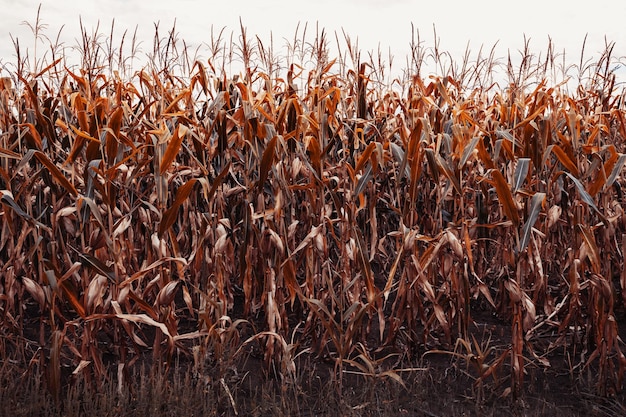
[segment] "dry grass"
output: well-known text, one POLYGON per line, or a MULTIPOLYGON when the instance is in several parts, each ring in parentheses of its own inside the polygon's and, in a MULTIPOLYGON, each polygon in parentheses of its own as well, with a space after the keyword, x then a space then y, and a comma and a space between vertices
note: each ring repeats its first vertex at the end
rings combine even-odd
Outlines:
MULTIPOLYGON (((1 193, 0 268, 1 354, 17 364, 29 384, 42 384, 58 402, 81 387, 97 387, 104 377, 126 397, 143 364, 165 372, 182 359, 193 369, 173 378, 212 376, 214 396, 233 412, 237 402, 225 378, 252 357, 260 361, 265 378, 276 378, 282 396, 302 383, 302 356, 329 363, 327 383, 341 400, 357 380, 370 381, 373 399, 382 383, 404 390, 443 351, 473 380, 472 399, 484 404, 486 388, 502 399, 520 401, 528 395, 528 377, 565 369, 572 386, 603 398, 622 397, 626 359, 623 354, 626 227, 623 197, 626 129, 623 95, 616 84, 612 43, 595 64, 580 62, 576 90, 551 82, 559 70, 553 53, 537 58, 524 49, 520 66, 504 65, 507 83, 494 83, 494 54, 456 64, 436 47, 425 50, 417 39, 404 78, 387 82, 381 53, 363 61, 357 46, 344 34, 342 54, 333 59, 323 30, 309 43, 296 35, 283 64, 270 46, 248 36, 242 25, 238 45, 223 40, 221 33, 211 41, 212 58, 194 60, 173 30, 163 39, 157 34, 148 66, 131 74, 122 46, 113 50, 113 38, 82 31, 80 66, 71 70, 53 43, 48 60, 23 55, 16 42, 17 61, 0 88, 0 185, 1 193), (442 75, 421 78, 422 65, 432 59, 442 75), (243 65, 242 75, 230 75, 224 70, 234 58, 243 65)), ((211 402, 198 390, 201 405, 211 402)))

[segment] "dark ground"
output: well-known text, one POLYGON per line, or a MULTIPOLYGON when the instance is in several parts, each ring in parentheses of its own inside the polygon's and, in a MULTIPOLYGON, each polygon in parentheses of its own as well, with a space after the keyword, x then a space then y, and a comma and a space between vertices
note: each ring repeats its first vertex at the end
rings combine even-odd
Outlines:
MULTIPOLYGON (((611 416, 626 415, 626 397, 623 390, 605 398, 595 395, 596 369, 571 369, 566 349, 555 349, 548 357, 549 367, 527 357, 523 390, 517 398, 507 389, 511 384, 506 343, 509 326, 489 312, 473 314, 475 323, 473 327, 478 346, 472 346, 473 359, 467 355, 467 349, 457 344, 458 356, 441 353, 425 353, 425 348, 416 348, 412 358, 404 357, 391 351, 380 352, 381 357, 391 353, 390 359, 380 362, 377 376, 363 376, 356 367, 345 366, 341 385, 334 377, 334 364, 329 358, 304 352, 295 358, 296 372, 291 378, 280 379, 276 372, 264 370, 262 352, 251 343, 249 349, 236 357, 225 355, 226 360, 216 361, 207 355, 201 367, 194 367, 193 357, 181 354, 176 360, 176 365, 165 374, 151 365, 151 354, 146 351, 146 358, 136 362, 128 371, 128 383, 119 389, 114 366, 108 380, 88 383, 81 377, 72 376, 70 367, 63 370, 64 384, 57 402, 50 393, 38 360, 25 364, 9 359, 4 360, 0 369, 0 416, 39 416, 52 415, 75 416, 132 416, 136 415, 157 416, 288 416, 506 416, 611 416), (485 365, 493 364, 502 354, 503 361, 497 372, 479 382, 477 363, 483 356, 485 365), (404 385, 382 373, 390 369, 408 369, 398 372, 404 385)), ((623 313, 618 313, 622 338, 626 320, 623 313)))

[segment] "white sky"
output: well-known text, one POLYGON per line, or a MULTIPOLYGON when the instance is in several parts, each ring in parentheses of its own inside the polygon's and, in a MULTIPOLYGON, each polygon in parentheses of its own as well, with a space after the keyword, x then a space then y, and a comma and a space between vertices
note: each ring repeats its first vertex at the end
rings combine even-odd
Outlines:
POLYGON ((160 22, 161 33, 165 35, 175 21, 179 37, 194 47, 209 39, 211 27, 216 31, 225 26, 226 33, 238 35, 240 16, 250 35, 257 35, 267 44, 271 30, 276 48, 284 46, 283 38, 293 38, 297 26, 308 22, 310 33, 314 34, 316 22, 334 39, 334 33, 344 30, 354 39, 358 38, 363 53, 381 46, 385 54, 390 47, 397 67, 403 67, 411 38, 411 22, 418 29, 425 46, 433 46, 433 25, 435 25, 442 49, 450 52, 455 59, 460 59, 469 41, 471 52, 477 52, 482 44, 487 51, 498 41, 496 55, 501 58, 522 48, 524 34, 530 39, 531 52, 544 54, 549 35, 559 52, 565 50, 569 62, 578 62, 583 39, 587 33, 586 58, 597 58, 604 48, 605 40, 615 42, 614 57, 626 57, 626 2, 622 0, 529 0, 517 1, 473 0, 422 1, 410 0, 262 0, 178 1, 149 0, 82 0, 0 0, 0 67, 15 61, 11 36, 19 38, 21 45, 32 53, 33 37, 24 21, 34 23, 38 6, 41 2, 41 21, 48 25, 45 34, 54 39, 62 26, 61 39, 68 46, 75 46, 80 35, 79 16, 88 30, 94 30, 99 20, 101 32, 108 35, 113 17, 119 34, 125 28, 131 32, 138 26, 139 39, 144 42, 144 50, 151 50, 155 22, 160 22))

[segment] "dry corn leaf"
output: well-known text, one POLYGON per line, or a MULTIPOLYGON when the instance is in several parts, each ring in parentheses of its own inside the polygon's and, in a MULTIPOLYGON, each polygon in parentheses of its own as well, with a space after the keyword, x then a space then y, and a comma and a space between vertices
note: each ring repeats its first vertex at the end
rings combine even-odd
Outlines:
POLYGON ((146 275, 156 268, 168 262, 176 262, 180 263, 184 266, 187 266, 187 260, 184 258, 180 258, 166 257, 154 262, 148 266, 137 272, 130 277, 120 283, 120 289, 130 284, 146 275))
POLYGON ((588 254, 594 273, 600 274, 601 268, 601 264, 600 253, 595 241, 595 239, 589 227, 578 223, 577 228, 581 233, 583 237, 584 241, 589 252, 588 254))
POLYGON ((74 186, 73 186, 61 172, 57 166, 51 161, 47 155, 40 151, 32 149, 31 148, 21 160, 16 170, 19 171, 24 166, 31 160, 33 156, 38 159, 40 163, 46 167, 55 180, 69 192, 76 197, 78 193, 74 186))
POLYGON ((400 178, 410 178, 410 167, 407 163, 406 155, 403 149, 399 145, 394 142, 389 142, 390 147, 393 155, 397 162, 399 167, 400 178))
POLYGON ((504 281, 505 287, 510 295, 511 299, 514 303, 520 303, 524 296, 525 295, 521 289, 516 281, 512 279, 508 279, 504 281))
POLYGON ((547 219, 547 230, 551 230, 556 226, 561 215, 562 211, 561 207, 558 205, 554 205, 548 210, 547 219))
POLYGON ((363 152, 359 158, 355 167, 355 172, 359 172, 365 165, 369 160, 372 153, 376 148, 376 142, 370 142, 363 152))
POLYGON ((297 295, 301 297, 300 287, 296 279, 296 273, 294 264, 291 259, 287 259, 282 265, 282 270, 286 286, 289 293, 289 300, 292 307, 297 295))
POLYGON ((52 230, 48 226, 36 220, 22 209, 14 200, 11 192, 7 190, 0 190, 0 202, 9 206, 14 212, 32 226, 36 226, 49 232, 52 230))
POLYGON ((520 220, 518 215, 517 206, 513 200, 513 196, 506 180, 500 171, 493 169, 491 173, 495 183, 496 191, 505 214, 513 223, 516 228, 519 224, 520 220))
POLYGON ((116 283, 116 278, 114 270, 93 256, 85 253, 78 253, 82 265, 89 267, 93 269, 100 274, 108 278, 112 283, 116 283))
POLYGON ((369 164, 366 169, 362 176, 359 178, 354 191, 355 198, 360 198, 363 192, 369 181, 373 178, 372 171, 372 166, 373 165, 369 164))
POLYGON ((450 333, 450 326, 444 311, 443 310, 443 309, 440 305, 435 303, 433 306, 435 316, 440 324, 446 335, 450 333))
POLYGON ((611 173, 608 178, 605 184, 605 189, 612 186, 617 178, 621 173, 625 163, 626 163, 626 154, 621 154, 620 152, 618 159, 612 169, 611 173))
POLYGON ((458 169, 462 169, 465 165, 469 159, 469 158, 473 153, 478 143, 481 138, 480 136, 477 136, 473 137, 469 144, 467 144, 463 150, 463 152, 458 165, 458 169))
POLYGON ((27 277, 23 277, 22 282, 24 286, 27 291, 39 305, 43 309, 46 304, 46 297, 42 287, 38 283, 27 277))
POLYGON ((114 314, 118 319, 130 321, 139 324, 146 324, 160 329, 163 334, 168 337, 170 343, 174 341, 166 325, 155 320, 144 314, 114 314))
POLYGON ((520 253, 524 251, 530 240, 532 230, 542 208, 546 195, 545 193, 540 193, 538 192, 533 195, 530 205, 528 218, 522 228, 522 233, 517 252, 520 253))
POLYGON ((519 158, 517 162, 515 171, 514 176, 514 180, 512 192, 514 194, 520 189, 524 182, 527 176, 530 164, 530 158, 519 158))
POLYGON ((120 235, 124 233, 132 224, 133 221, 131 216, 125 216, 119 220, 114 226, 114 229, 112 234, 112 238, 115 239, 120 235))
POLYGON ((175 222, 178 215, 178 210, 180 207, 187 199, 190 195, 198 179, 192 178, 184 184, 177 190, 175 199, 170 208, 165 211, 159 225, 158 236, 161 238, 164 234, 175 222))
POLYGON ((574 183, 583 201, 596 212, 604 224, 608 226, 608 221, 605 216, 601 213, 592 198, 586 190, 583 184, 576 178, 571 174, 567 172, 563 173, 568 176, 574 183))
POLYGON ((194 312, 193 301, 190 293, 188 289, 186 284, 182 285, 183 297, 183 299, 191 317, 194 318, 194 312))
POLYGON ((182 282, 178 280, 174 280, 167 283, 159 292, 156 299, 155 306, 167 306, 171 304, 174 300, 176 293, 177 287, 182 282))
POLYGON ((523 329, 526 332, 530 330, 534 326, 536 319, 536 311, 535 306, 530 297, 525 293, 523 293, 522 303, 524 308, 523 329))
POLYGON ((556 145, 550 145, 546 151, 546 153, 552 152, 566 169, 573 175, 576 177, 579 177, 579 171, 577 166, 560 146, 556 145))
POLYGON ((357 257, 358 263, 364 276, 367 294, 368 303, 372 305, 378 293, 378 291, 374 284, 374 276, 370 262, 368 252, 361 231, 358 227, 353 227, 353 233, 357 238, 355 241, 357 245, 357 257))
POLYGON ((7 158, 14 159, 21 159, 22 157, 23 156, 18 153, 16 153, 8 149, 7 149, 0 147, 0 156, 7 158))
POLYGON ((123 107, 117 107, 109 117, 108 127, 105 129, 106 133, 105 145, 107 160, 109 164, 117 163, 118 145, 120 141, 120 133, 124 112, 123 107))
POLYGON ((445 235, 445 239, 448 243, 453 252, 459 260, 464 258, 462 245, 457 236, 449 229, 447 229, 444 234, 445 235))
POLYGON ((179 152, 183 141, 187 133, 188 129, 183 125, 179 124, 169 139, 167 146, 160 161, 159 166, 159 171, 160 175, 165 174, 168 170, 170 166, 175 159, 179 152))
POLYGON ((102 275, 98 275, 90 281, 87 291, 86 300, 86 310, 92 314, 97 308, 103 304, 103 296, 107 288, 107 278, 102 275))
POLYGON ((85 360, 81 360, 78 366, 76 367, 72 373, 72 375, 78 375, 84 369, 91 364, 91 361, 85 360))
POLYGON ((274 159, 276 145, 278 140, 278 136, 274 136, 268 143, 263 153, 261 162, 259 170, 259 179, 257 183, 257 189, 262 192, 264 184, 272 167, 274 159))
POLYGON ((462 190, 459 179, 455 174, 448 164, 445 159, 443 159, 439 154, 435 154, 436 160, 439 167, 443 172, 446 177, 450 180, 453 186, 457 193, 461 194, 462 190))
POLYGON ((321 225, 311 227, 311 230, 295 250, 291 252, 288 259, 292 259, 295 255, 303 249, 310 245, 311 241, 319 235, 323 228, 323 224, 319 224, 321 225))
MULTIPOLYGON (((318 141, 316 137, 312 136, 308 137, 307 147, 310 157, 310 163, 313 170, 318 178, 322 178, 322 150, 318 141)), ((306 162, 306 160, 303 161, 306 162)))

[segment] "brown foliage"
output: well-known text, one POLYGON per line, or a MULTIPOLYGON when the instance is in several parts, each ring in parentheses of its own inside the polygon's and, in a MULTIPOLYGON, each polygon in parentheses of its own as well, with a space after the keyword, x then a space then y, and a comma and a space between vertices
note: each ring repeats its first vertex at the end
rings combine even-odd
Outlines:
POLYGON ((418 74, 391 87, 378 81, 383 66, 363 61, 347 39, 353 66, 346 74, 347 58, 330 62, 324 42, 316 43, 310 71, 291 64, 287 79, 251 63, 255 55, 269 60, 262 45, 247 40, 242 27, 244 79, 216 72, 217 58, 182 66, 182 74, 174 76, 166 50, 149 67, 125 79, 94 64, 72 74, 56 61, 34 75, 17 70, 15 87, 1 89, 0 134, 1 189, 0 285, 3 337, 11 339, 22 361, 32 361, 34 353, 21 346, 33 343, 43 348, 51 391, 58 393, 61 366, 98 377, 104 372, 102 335, 116 344, 111 353, 120 364, 130 365, 151 343, 154 361, 169 366, 175 353, 191 353, 193 345, 216 359, 239 355, 250 345, 260 346, 267 366, 287 378, 294 373, 294 357, 307 349, 333 359, 339 382, 347 366, 364 374, 402 380, 396 372, 378 369, 377 349, 390 347, 411 357, 421 349, 478 349, 480 383, 509 361, 512 384, 504 393, 519 392, 526 366, 550 366, 548 354, 559 346, 573 353, 573 369, 598 368, 597 389, 604 395, 621 390, 626 363, 615 312, 624 304, 623 240, 626 233, 622 193, 623 180, 624 108, 614 97, 612 74, 594 75, 588 85, 579 85, 574 96, 542 79, 531 92, 527 66, 509 74, 509 84, 500 90, 484 86, 476 72, 451 70, 444 76, 425 79, 418 74), (511 324, 511 340, 492 363, 486 362, 487 348, 472 336, 473 312, 486 308, 511 324), (40 333, 24 343, 25 325, 35 317, 41 320, 40 333))

